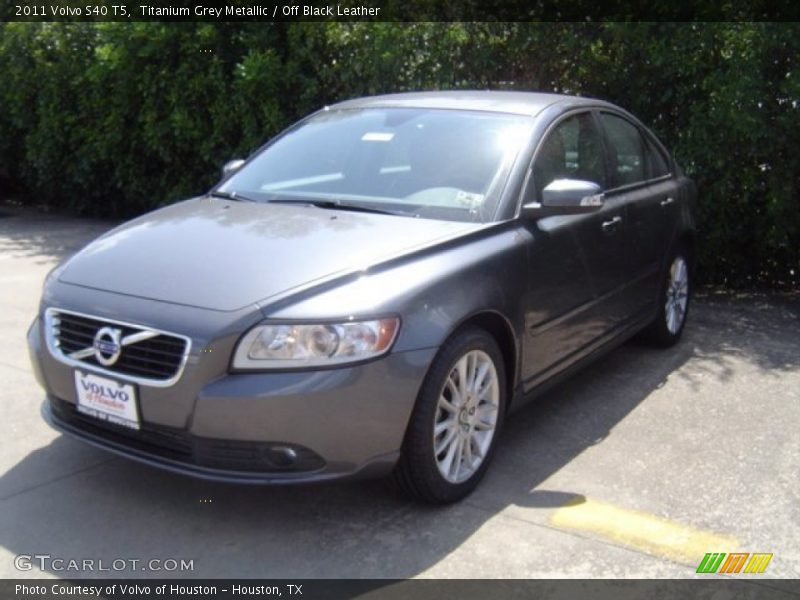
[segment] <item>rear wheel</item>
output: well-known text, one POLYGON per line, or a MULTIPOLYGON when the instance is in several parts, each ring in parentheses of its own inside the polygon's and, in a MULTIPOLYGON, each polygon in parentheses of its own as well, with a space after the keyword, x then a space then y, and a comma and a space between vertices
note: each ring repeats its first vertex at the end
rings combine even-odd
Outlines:
POLYGON ((441 504, 458 501, 470 493, 483 477, 492 456, 504 413, 506 398, 505 372, 501 353, 494 339, 483 330, 470 327, 462 330, 445 343, 425 378, 405 438, 400 460, 395 470, 395 479, 406 493, 425 502, 441 504))
POLYGON ((691 269, 690 256, 685 247, 681 246, 673 254, 663 280, 660 294, 658 315, 646 332, 650 340, 659 346, 666 347, 673 345, 680 339, 684 328, 689 308, 691 289, 691 269))

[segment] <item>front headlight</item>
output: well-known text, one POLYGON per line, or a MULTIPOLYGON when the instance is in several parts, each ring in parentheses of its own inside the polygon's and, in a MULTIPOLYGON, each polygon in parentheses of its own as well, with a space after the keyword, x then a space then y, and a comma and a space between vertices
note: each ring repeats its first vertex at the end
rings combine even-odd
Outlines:
POLYGON ((259 325, 248 332, 237 345, 232 365, 234 369, 259 369, 296 368, 333 365, 370 359, 384 354, 391 347, 399 328, 399 318, 387 318, 378 320, 309 324, 290 323, 259 325))

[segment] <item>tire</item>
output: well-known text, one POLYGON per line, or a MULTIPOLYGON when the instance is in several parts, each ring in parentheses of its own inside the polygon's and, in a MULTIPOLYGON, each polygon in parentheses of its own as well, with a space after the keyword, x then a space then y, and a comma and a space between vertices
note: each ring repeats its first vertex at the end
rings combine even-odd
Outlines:
POLYGON ((406 432, 400 458, 394 472, 395 479, 401 489, 414 499, 433 504, 448 504, 462 499, 473 491, 482 478, 492 458, 503 419, 507 401, 506 379, 502 353, 493 337, 480 328, 467 327, 454 334, 441 348, 424 380, 406 432), (468 394, 463 394, 462 380, 466 385, 468 394))
POLYGON ((691 256, 685 246, 679 246, 671 255, 662 279, 659 295, 658 315, 645 331, 646 338, 653 344, 660 347, 669 347, 677 343, 680 339, 684 329, 689 310, 692 288, 691 274, 692 270, 691 256))

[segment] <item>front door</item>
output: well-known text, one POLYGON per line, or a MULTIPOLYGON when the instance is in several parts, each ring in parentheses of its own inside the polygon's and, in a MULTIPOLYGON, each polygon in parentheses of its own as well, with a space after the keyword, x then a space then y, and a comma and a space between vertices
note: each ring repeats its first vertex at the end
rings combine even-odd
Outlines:
MULTIPOLYGON (((628 275, 620 263, 629 252, 630 241, 627 235, 625 203, 610 199, 599 212, 584 215, 547 217, 529 224, 532 239, 529 260, 529 281, 525 302, 526 334, 524 344, 523 378, 529 387, 579 356, 581 351, 615 327, 622 317, 619 295, 628 275)), ((535 155, 531 180, 525 193, 527 202, 540 201, 543 188, 556 179, 569 178, 595 182, 605 189, 607 177, 602 137, 591 112, 585 111, 566 116, 547 134, 535 155)))

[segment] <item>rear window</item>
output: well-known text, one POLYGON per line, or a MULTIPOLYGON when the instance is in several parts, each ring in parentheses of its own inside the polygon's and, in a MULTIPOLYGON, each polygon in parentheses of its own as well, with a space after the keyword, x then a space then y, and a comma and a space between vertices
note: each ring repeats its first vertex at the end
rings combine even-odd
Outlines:
POLYGON ((645 168, 644 141, 636 126, 624 118, 608 113, 601 113, 600 117, 611 147, 610 156, 613 188, 636 183, 645 180, 645 168))
POLYGON ((647 153, 648 159, 648 177, 652 179, 664 176, 669 174, 670 170, 668 161, 661 150, 650 140, 646 138, 647 153))

